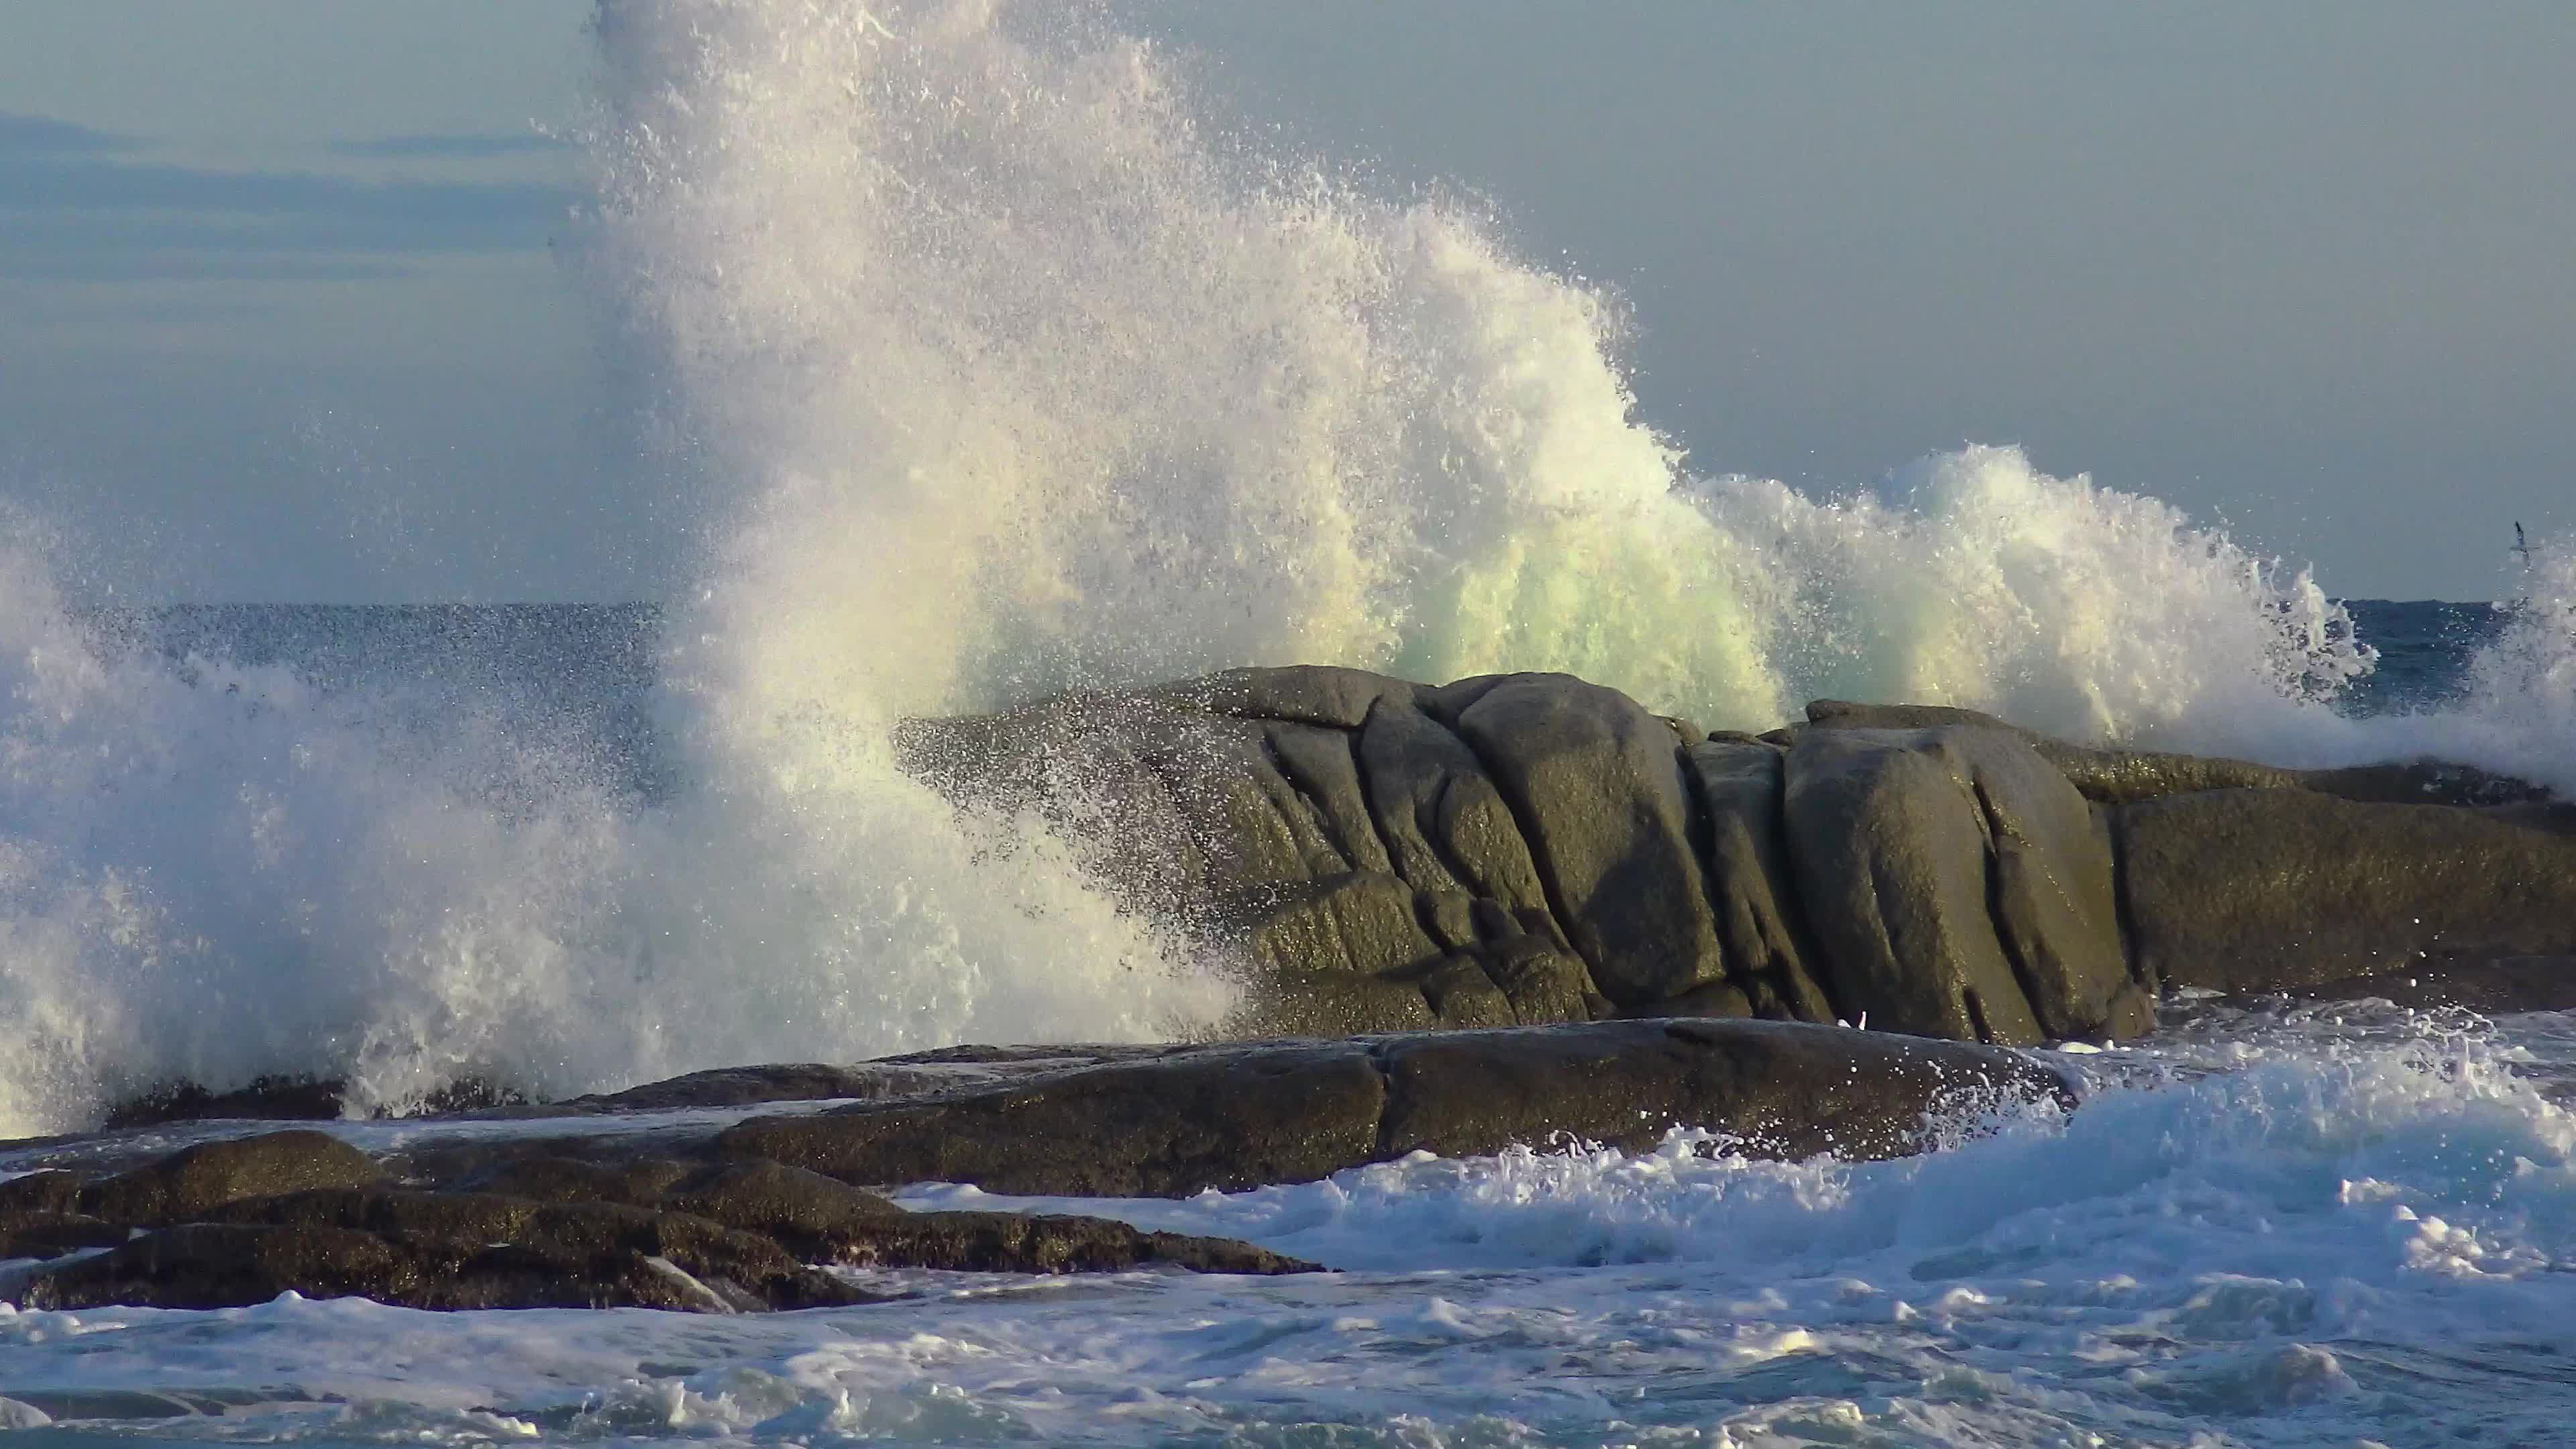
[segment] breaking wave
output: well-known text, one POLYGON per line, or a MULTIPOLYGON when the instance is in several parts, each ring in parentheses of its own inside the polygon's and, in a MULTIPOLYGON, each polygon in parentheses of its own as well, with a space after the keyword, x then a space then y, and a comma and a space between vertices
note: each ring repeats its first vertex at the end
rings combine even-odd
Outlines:
POLYGON ((2333 703, 2373 656, 2317 582, 2148 497, 2040 472, 2015 448, 1972 448, 1923 459, 1832 499, 1693 468, 1678 442, 1640 420, 1621 354, 1630 319, 1607 291, 1524 262, 1484 212, 1438 191, 1402 197, 1230 130, 1185 63, 1088 9, 964 0, 821 6, 798 0, 604 0, 596 214, 580 249, 618 343, 660 378, 713 524, 692 596, 671 608, 657 706, 672 785, 646 800, 568 743, 432 683, 321 691, 290 669, 115 646, 64 609, 31 524, 0 562, 0 1088, 0 1134, 85 1126, 117 1098, 177 1079, 225 1088, 277 1073, 348 1078, 357 1106, 399 1108, 464 1079, 555 1095, 730 1061, 857 1057, 959 1039, 1165 1036, 1223 1012, 1220 977, 1089 889, 1075 847, 1022 820, 962 817, 893 767, 885 735, 896 717, 1250 663, 1339 662, 1435 680, 1500 669, 1569 669, 1709 726, 1769 727, 1815 696, 1955 702, 2059 733, 2314 763, 2432 747, 2568 785, 2576 562, 2550 555, 2461 703, 2407 719, 2347 720, 2333 703))

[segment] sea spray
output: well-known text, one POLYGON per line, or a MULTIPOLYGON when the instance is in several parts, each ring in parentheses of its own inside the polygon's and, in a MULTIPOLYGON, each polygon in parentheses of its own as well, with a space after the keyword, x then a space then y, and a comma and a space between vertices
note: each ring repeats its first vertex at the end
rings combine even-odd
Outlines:
POLYGON ((1971 704, 2059 733, 2316 764, 2455 744, 2481 763, 2569 781, 2563 643, 2535 603, 2486 659, 2472 700, 2440 716, 2353 722, 2330 703, 2370 656, 2318 585, 2145 496, 2045 474, 2009 447, 1944 453, 1829 499, 1700 469, 1635 414, 1615 297, 1521 261, 1489 218, 1433 189, 1403 197, 1230 130, 1178 59, 1079 5, 616 0, 603 5, 597 213, 572 248, 620 318, 613 337, 662 380, 711 524, 695 590, 670 610, 658 703, 665 782, 646 800, 546 729, 415 683, 322 690, 289 670, 100 645, 56 601, 41 545, 0 556, 0 1035, 0 1133, 87 1126, 117 1097, 179 1079, 225 1089, 265 1073, 349 1079, 358 1108, 401 1107, 467 1076, 547 1096, 730 1062, 862 1056, 959 1040, 1166 1036, 1222 1015, 1223 972, 1088 887, 1084 842, 1011 818, 964 816, 895 769, 886 736, 898 718, 1248 663, 1339 662, 1432 679, 1503 669, 1571 669, 1709 726, 1772 726, 1817 695, 1971 704))
POLYGON ((1435 680, 1506 669, 1566 669, 1711 725, 1769 727, 1819 693, 1987 706, 2064 734, 2197 741, 2261 720, 2306 719, 2370 658, 2317 587, 2149 499, 2039 474, 2018 450, 1979 448, 1927 460, 1850 496, 1818 503, 1764 479, 1695 476, 1673 442, 1636 418, 1614 298, 1521 262, 1482 214, 1433 193, 1390 200, 1320 160, 1266 149, 1222 128, 1172 55, 1116 31, 1098 8, 934 1, 856 7, 679 0, 602 7, 611 82, 595 257, 661 355, 711 472, 742 492, 738 518, 699 608, 715 707, 739 715, 980 709, 1058 688, 1147 681, 1243 663, 1336 662, 1435 680))
POLYGON ((1150 928, 1095 898, 1065 847, 1019 821, 963 815, 895 772, 882 739, 862 732, 832 743, 833 780, 700 774, 651 807, 608 785, 545 736, 385 685, 326 693, 287 670, 119 647, 93 638, 55 598, 39 563, 0 561, 0 975, 0 1136, 92 1126, 112 1103, 181 1081, 227 1090, 266 1075, 344 1080, 355 1110, 400 1109, 467 1079, 550 1097, 713 1065, 777 1059, 846 1059, 967 1039, 1168 1037, 1224 1010, 1226 987, 1174 962, 1150 928))

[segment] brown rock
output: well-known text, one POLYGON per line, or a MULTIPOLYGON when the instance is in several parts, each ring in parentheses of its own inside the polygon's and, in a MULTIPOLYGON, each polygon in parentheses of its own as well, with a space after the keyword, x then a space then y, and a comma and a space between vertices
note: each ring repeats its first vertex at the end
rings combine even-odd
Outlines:
POLYGON ((1512 806, 1567 937, 1603 994, 1623 1006, 1671 997, 1725 975, 1698 860, 1688 842, 1690 805, 1671 728, 1622 694, 1561 675, 1519 675, 1497 683, 1456 716, 1456 726, 1512 806))
POLYGON ((385 1173, 365 1153, 320 1130, 296 1129, 201 1144, 179 1151, 146 1166, 86 1185, 78 1198, 82 1211, 120 1224, 151 1225, 187 1221, 229 1202, 312 1188, 362 1186, 381 1180, 385 1173))
POLYGON ((856 1182, 962 1181, 1006 1192, 1107 1196, 1184 1194, 1206 1187, 1240 1188, 1320 1177, 1372 1153, 1385 1088, 1363 1045, 1303 1042, 1252 1048, 1208 1048, 1141 1062, 1084 1067, 1003 1087, 964 1091, 915 1102, 861 1105, 809 1116, 753 1118, 720 1134, 717 1149, 728 1156, 768 1158, 856 1182))
POLYGON ((1796 1160, 1831 1151, 1850 1160, 1900 1155, 1923 1148, 1928 1119, 1946 1110, 2017 1100, 2074 1105, 2065 1085, 2045 1069, 2010 1053, 1876 1032, 1785 1023, 1674 1020, 1590 1024, 1513 1032, 1459 1032, 1398 1039, 1383 1046, 1391 1104, 1377 1146, 1382 1159, 1422 1149, 1450 1156, 1474 1155, 1565 1138, 1634 1150, 1655 1145, 1674 1127, 1697 1127, 1732 1136, 1747 1154, 1796 1160))
POLYGON ((2354 802, 2311 792, 2236 790, 2172 796, 2123 808, 2117 818, 2136 954, 2168 984, 2232 991, 2302 991, 2363 977, 2416 975, 2508 957, 2576 954, 2576 838, 2554 813, 2354 802))
POLYGON ((2050 1074, 2011 1052, 1794 1023, 1625 1021, 1393 1036, 1334 1043, 1278 1042, 1201 1049, 1138 1063, 1085 1069, 908 1104, 875 1104, 808 1116, 751 1119, 719 1138, 724 1152, 779 1159, 852 1182, 961 1181, 1023 1194, 1173 1195, 1310 1179, 1418 1149, 1478 1154, 1567 1135, 1630 1146, 1652 1141, 1673 1125, 1702 1125, 1738 1135, 1747 1151, 1801 1156, 1830 1149, 1868 1156, 1912 1149, 1927 1115, 1976 1092, 2062 1102, 2066 1090, 2050 1074))

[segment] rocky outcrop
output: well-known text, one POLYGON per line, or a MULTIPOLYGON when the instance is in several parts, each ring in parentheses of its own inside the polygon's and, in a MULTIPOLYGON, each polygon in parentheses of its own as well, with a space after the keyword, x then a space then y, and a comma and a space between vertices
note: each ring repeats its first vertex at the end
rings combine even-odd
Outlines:
POLYGON ((1561 675, 1490 676, 1433 688, 1353 670, 1304 667, 1230 673, 1128 694, 1063 696, 1004 716, 915 722, 903 736, 908 764, 960 800, 1043 809, 1099 849, 1101 873, 1133 901, 1245 962, 1249 1005, 1229 1031, 1346 1033, 1665 1016, 1861 1021, 1912 1033, 2003 1043, 2130 1036, 2149 1029, 2163 988, 2320 991, 2406 969, 2475 975, 2489 998, 2499 989, 2493 961, 2576 955, 2576 839, 2564 809, 2523 783, 2426 761, 2304 773, 2233 760, 2071 746, 1960 708, 1815 703, 1805 724, 1762 736, 1701 735, 1610 690, 1561 675))
POLYGON ((2164 797, 2121 812, 2116 822, 2135 925, 2133 947, 2141 967, 2169 984, 2232 991, 2305 991, 2398 971, 2424 975, 2576 948, 2576 840, 2563 816, 2526 807, 2480 810, 2357 801, 2318 793, 2223 790, 2164 797))
POLYGON ((112 1304, 207 1309, 265 1302, 290 1289, 308 1296, 358 1296, 417 1308, 644 1307, 720 1313, 876 1302, 887 1296, 827 1271, 835 1266, 1061 1273, 1161 1266, 1211 1272, 1265 1274, 1311 1270, 1312 1266, 1238 1242, 1141 1231, 1121 1222, 1076 1216, 907 1211, 871 1192, 775 1162, 508 1156, 463 1172, 464 1183, 396 1184, 366 1155, 319 1131, 288 1131, 198 1145, 126 1173, 92 1181, 73 1171, 44 1171, 0 1182, 0 1257, 39 1260, 14 1275, 0 1274, 0 1299, 31 1308, 76 1308, 112 1304), (259 1171, 210 1171, 209 1163, 256 1164, 259 1171))
POLYGON ((2065 1103, 2065 1086, 2051 1073, 2014 1053, 1882 1033, 1745 1021, 1651 1020, 1182 1048, 1145 1060, 1113 1061, 908 1101, 859 1103, 820 1114, 752 1118, 719 1135, 717 1153, 777 1160, 854 1182, 957 1181, 1022 1194, 1173 1195, 1307 1180, 1424 1150, 1453 1157, 1566 1138, 1639 1149, 1686 1125, 1726 1134, 1740 1151, 1798 1159, 1829 1151, 1854 1160, 1913 1152, 1943 1113, 2006 1101, 2065 1103))
POLYGON ((1420 1151, 1462 1156, 1571 1139, 1638 1150, 1681 1128, 1708 1129, 1710 1151, 1801 1159, 1828 1151, 1853 1160, 1909 1152, 2000 1107, 2053 1111, 2073 1105, 2067 1083, 2028 1056, 1990 1047, 1802 1024, 1661 1020, 1213 1045, 959 1049, 848 1067, 743 1068, 639 1088, 621 1109, 585 1102, 415 1123, 403 1148, 378 1161, 323 1130, 260 1131, 255 1125, 102 1175, 84 1166, 166 1138, 135 1130, 0 1152, 1 1231, 0 1301, 34 1309, 129 1304, 206 1309, 264 1302, 287 1290, 436 1309, 607 1306, 741 1313, 878 1301, 886 1285, 836 1270, 902 1268, 1049 1273, 1155 1268, 1242 1274, 1303 1272, 1315 1266, 1245 1243, 1156 1232, 1085 1215, 907 1210, 869 1188, 938 1179, 1033 1195, 1172 1195, 1306 1180, 1420 1151), (746 1116, 719 1130, 708 1116, 754 1103, 793 1106, 827 1078, 867 1089, 856 1101, 746 1116), (558 1135, 527 1119, 553 1110, 572 1118, 558 1135))

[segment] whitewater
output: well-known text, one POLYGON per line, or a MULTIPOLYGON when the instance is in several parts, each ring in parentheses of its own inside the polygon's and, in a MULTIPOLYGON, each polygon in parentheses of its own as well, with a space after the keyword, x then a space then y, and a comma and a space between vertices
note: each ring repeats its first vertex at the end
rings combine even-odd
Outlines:
MULTIPOLYGON (((733 1063, 856 1059, 965 1041, 1153 1040, 1205 1030, 1234 1002, 1229 966, 1092 887, 1093 842, 991 811, 964 814, 895 767, 895 721, 1252 663, 1337 662, 1430 680, 1512 668, 1574 671, 1708 728, 1769 728, 1815 697, 1964 704, 2065 736, 2318 766, 2428 752, 2576 790, 2576 550, 2542 546, 2452 681, 2404 710, 2355 708, 2378 653, 2322 583, 2145 494, 2044 474, 2009 446, 1936 454, 1827 497, 1709 469, 1641 418, 1621 358, 1637 318, 1610 291, 1523 260, 1489 209, 1437 186, 1398 191, 1235 127, 1196 69, 1097 9, 971 1, 605 0, 590 156, 596 200, 573 247, 612 344, 662 384, 666 431, 707 495, 696 581, 597 684, 604 634, 381 660, 383 631, 268 648, 167 615, 103 615, 64 587, 66 545, 18 511, 0 537, 0 1138, 85 1130, 155 1087, 315 1075, 348 1082, 359 1141, 465 1083, 549 1099, 733 1063)), ((278 1438, 323 1442, 992 1440, 1289 1444, 2542 1444, 2576 1417, 2575 1029, 2552 1014, 2493 1021, 2348 1007, 2187 1013, 2151 1046, 2050 1056, 2093 1088, 2072 1117, 1958 1124, 1955 1147, 1905 1163, 1755 1165, 1682 1139, 1635 1157, 1562 1143, 1490 1160, 1389 1163, 1313 1185, 1084 1209, 1248 1239, 1346 1270, 1318 1280, 915 1278, 908 1304, 716 1322, 643 1313, 441 1315, 294 1299, 226 1312, 0 1313, 0 1425, 41 1441, 278 1438)), ((925 1183, 914 1203, 1025 1205, 925 1183)))

